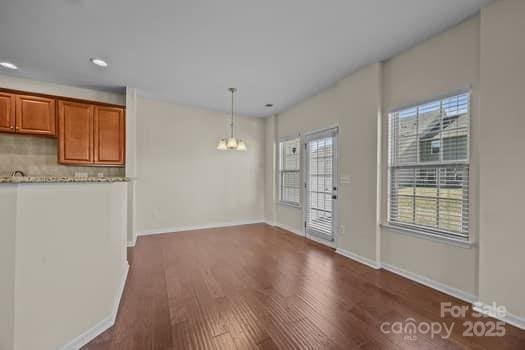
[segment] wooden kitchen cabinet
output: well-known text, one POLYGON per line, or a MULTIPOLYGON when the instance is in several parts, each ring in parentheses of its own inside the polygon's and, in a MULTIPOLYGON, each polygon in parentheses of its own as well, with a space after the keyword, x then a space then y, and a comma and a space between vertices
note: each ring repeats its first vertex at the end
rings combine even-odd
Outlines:
POLYGON ((58 101, 59 129, 59 140, 58 159, 60 164, 75 164, 84 165, 93 163, 93 126, 94 106, 90 104, 79 103, 66 101, 58 101))
POLYGON ((16 120, 15 127, 16 133, 51 136, 56 136, 56 122, 55 99, 28 95, 16 95, 16 120))
POLYGON ((16 102, 14 94, 0 92, 0 132, 15 132, 15 119, 16 117, 15 112, 15 108, 16 102))
POLYGON ((124 165, 125 126, 124 123, 124 110, 120 108, 97 106, 95 107, 94 122, 94 163, 101 165, 124 165))
POLYGON ((125 162, 125 126, 124 109, 120 108, 83 103, 70 102, 60 100, 58 104, 59 126, 59 163, 73 165, 122 166, 125 162))

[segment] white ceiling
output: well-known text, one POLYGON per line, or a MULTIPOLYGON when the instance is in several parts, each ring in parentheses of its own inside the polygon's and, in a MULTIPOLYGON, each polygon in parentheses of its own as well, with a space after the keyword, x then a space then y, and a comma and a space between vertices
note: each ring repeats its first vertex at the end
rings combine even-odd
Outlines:
POLYGON ((20 67, 19 71, 9 71, 0 67, 0 73, 65 84, 119 91, 125 86, 137 87, 143 95, 221 111, 229 110, 228 87, 238 87, 237 112, 245 115, 264 116, 281 111, 329 86, 359 67, 385 59, 473 15, 489 0, 153 0, 3 0, 0 9, 0 60, 11 61, 20 67), (95 56, 107 59, 111 66, 103 70, 91 64, 88 59, 95 56), (274 109, 264 108, 265 103, 275 103, 274 109))

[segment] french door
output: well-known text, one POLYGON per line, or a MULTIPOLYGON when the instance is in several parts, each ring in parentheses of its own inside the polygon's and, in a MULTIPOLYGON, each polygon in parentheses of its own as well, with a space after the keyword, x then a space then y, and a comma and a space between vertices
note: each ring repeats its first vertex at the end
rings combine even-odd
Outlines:
POLYGON ((304 140, 305 144, 305 208, 304 212, 305 230, 306 235, 332 246, 335 245, 336 217, 337 183, 337 160, 336 153, 338 128, 331 129, 306 135, 304 140))

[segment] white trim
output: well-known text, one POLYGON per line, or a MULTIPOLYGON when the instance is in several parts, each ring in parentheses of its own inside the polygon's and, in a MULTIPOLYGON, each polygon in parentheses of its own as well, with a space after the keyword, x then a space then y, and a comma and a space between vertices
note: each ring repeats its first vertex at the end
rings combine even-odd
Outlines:
MULTIPOLYGON (((340 129, 339 123, 334 124, 330 125, 329 126, 318 129, 311 130, 303 133, 302 136, 304 138, 310 137, 313 133, 314 134, 322 133, 337 129, 337 130, 334 132, 339 133, 340 129)), ((302 141, 305 142, 305 140, 302 141)))
POLYGON ((302 177, 304 185, 301 190, 303 194, 303 201, 304 205, 302 209, 305 237, 316 242, 335 249, 338 244, 339 220, 340 185, 339 176, 339 168, 340 164, 339 157, 339 138, 340 128, 337 124, 330 127, 315 131, 308 132, 303 135, 304 153, 302 157, 303 169, 303 175, 302 177), (309 142, 328 137, 333 137, 332 172, 332 183, 335 188, 336 199, 332 199, 332 235, 333 240, 326 240, 309 233, 306 225, 309 208, 308 195, 308 178, 309 174, 308 159, 309 142))
POLYGON ((122 276, 121 279, 117 296, 114 301, 113 305, 112 320, 113 325, 115 321, 118 313, 120 302, 125 288, 126 282, 130 267, 128 262, 126 261, 125 265, 124 266, 124 271, 122 276))
POLYGON ((302 205, 300 204, 279 200, 274 204, 295 208, 297 209, 301 209, 302 207, 302 205))
POLYGON ((267 220, 265 220, 262 222, 268 225, 273 227, 276 226, 275 222, 267 220))
POLYGON ((78 350, 102 333, 114 325, 117 316, 120 303, 124 290, 129 269, 129 264, 125 263, 124 270, 120 282, 118 291, 113 303, 113 308, 111 314, 106 317, 80 335, 69 342, 60 348, 62 350, 78 350))
MULTIPOLYGON (((395 113, 403 110, 438 101, 453 97, 464 94, 469 94, 470 98, 472 95, 472 84, 467 87, 453 90, 452 89, 450 93, 436 97, 428 98, 424 99, 404 105, 400 107, 393 108, 386 111, 387 114, 395 113)), ((469 107, 471 105, 469 102, 469 107)))
POLYGON ((305 230, 298 230, 290 226, 280 224, 276 223, 273 224, 267 221, 265 221, 266 224, 288 231, 295 234, 299 236, 313 241, 331 248, 336 248, 336 244, 335 241, 328 241, 321 238, 319 238, 313 235, 308 235, 303 231, 305 230))
POLYGON ((133 241, 130 242, 129 240, 127 243, 127 247, 135 247, 137 239, 137 234, 134 234, 133 237, 133 241))
POLYGON ((264 219, 258 219, 256 220, 244 221, 221 223, 210 224, 204 225, 197 225, 187 226, 171 227, 161 228, 155 229, 143 230, 138 233, 138 236, 153 235, 157 234, 172 233, 187 231, 190 231, 206 229, 227 227, 253 224, 264 223, 264 219))
POLYGON ((415 228, 404 227, 400 225, 390 224, 380 224, 381 228, 385 229, 389 232, 406 235, 419 238, 441 243, 459 247, 469 249, 476 245, 476 243, 472 241, 457 239, 451 237, 447 237, 439 234, 435 234, 419 230, 415 228))
POLYGON ((376 128, 376 176, 376 225, 375 229, 376 245, 375 253, 376 263, 380 265, 382 257, 382 230, 380 226, 382 222, 383 208, 383 193, 384 195, 383 180, 383 132, 384 129, 383 124, 383 91, 382 87, 383 81, 383 65, 378 63, 377 68, 377 98, 378 96, 377 105, 376 128))
POLYGON ((304 237, 306 238, 304 231, 300 230, 298 230, 290 226, 284 225, 277 223, 271 226, 273 226, 290 232, 302 237, 304 237))
POLYGON ((336 248, 336 253, 343 256, 351 259, 368 266, 374 269, 380 269, 381 265, 378 261, 368 258, 362 256, 352 252, 340 248, 336 248))
POLYGON ((419 275, 408 271, 387 263, 382 262, 382 268, 386 270, 421 284, 457 298, 467 302, 472 303, 478 299, 478 297, 472 294, 431 279, 425 276, 419 275))
POLYGON ((84 346, 100 334, 110 328, 114 324, 110 321, 112 320, 112 315, 109 315, 101 321, 94 326, 83 333, 79 336, 68 343, 61 348, 61 350, 77 350, 84 346))
POLYGON ((318 243, 334 249, 336 248, 336 244, 335 240, 333 241, 326 240, 311 234, 305 234, 305 238, 306 238, 318 243))
POLYGON ((523 330, 525 330, 525 318, 507 312, 504 317, 496 317, 496 315, 488 315, 485 311, 487 307, 490 307, 490 305, 478 301, 473 303, 472 304, 472 309, 480 314, 487 315, 493 318, 497 319, 514 326, 523 330))

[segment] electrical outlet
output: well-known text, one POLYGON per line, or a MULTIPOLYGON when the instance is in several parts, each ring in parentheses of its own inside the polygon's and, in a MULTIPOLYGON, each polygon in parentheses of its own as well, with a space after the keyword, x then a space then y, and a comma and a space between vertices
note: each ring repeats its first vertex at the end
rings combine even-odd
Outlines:
POLYGON ((345 234, 345 229, 344 225, 340 225, 339 228, 339 233, 341 236, 345 234))

